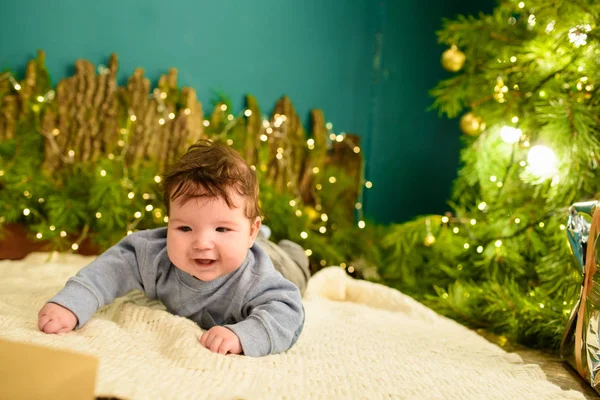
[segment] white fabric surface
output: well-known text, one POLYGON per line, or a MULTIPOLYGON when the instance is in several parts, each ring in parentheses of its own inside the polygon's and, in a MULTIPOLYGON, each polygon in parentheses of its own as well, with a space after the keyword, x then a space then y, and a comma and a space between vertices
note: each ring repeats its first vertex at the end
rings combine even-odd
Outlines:
POLYGON ((0 337, 78 351, 97 356, 100 360, 96 390, 97 396, 114 396, 126 399, 259 399, 272 398, 305 399, 311 398, 480 399, 585 399, 581 392, 565 391, 548 381, 539 366, 524 364, 518 355, 508 353, 455 322, 440 316, 402 293, 384 286, 352 279, 337 267, 326 268, 311 278, 305 298, 306 320, 304 331, 296 345, 287 353, 259 358, 213 354, 197 343, 202 331, 193 321, 168 314, 159 303, 147 300, 141 293, 131 294, 102 309, 80 330, 66 334, 47 335, 37 330, 37 311, 61 287, 65 281, 93 258, 75 255, 34 253, 21 261, 0 261, 0 337))

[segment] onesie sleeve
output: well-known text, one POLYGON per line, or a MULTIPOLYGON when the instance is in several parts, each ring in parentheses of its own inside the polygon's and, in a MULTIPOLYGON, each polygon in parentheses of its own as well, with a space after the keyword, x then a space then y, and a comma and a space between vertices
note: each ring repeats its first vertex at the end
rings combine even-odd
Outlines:
POLYGON ((76 329, 85 324, 98 309, 134 289, 144 290, 139 266, 145 263, 146 248, 147 240, 140 234, 133 233, 127 236, 118 243, 99 256, 92 262, 82 269, 73 277, 68 280, 64 287, 59 293, 49 300, 49 302, 58 304, 72 311, 78 319, 76 329))
POLYGON ((225 326, 236 334, 240 340, 244 354, 248 356, 256 357, 283 352, 291 348, 297 340, 304 326, 305 314, 299 290, 295 285, 276 272, 251 286, 241 313, 245 318, 238 323, 225 326))

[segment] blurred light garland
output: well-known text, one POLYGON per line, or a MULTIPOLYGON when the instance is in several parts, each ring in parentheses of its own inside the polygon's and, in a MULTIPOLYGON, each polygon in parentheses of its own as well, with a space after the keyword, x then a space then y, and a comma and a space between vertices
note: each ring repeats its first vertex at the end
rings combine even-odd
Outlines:
MULTIPOLYGON (((138 119, 133 110, 129 109, 128 116, 125 120, 125 125, 118 128, 119 136, 117 143, 121 150, 119 155, 109 154, 108 160, 122 162, 123 176, 121 183, 124 191, 128 191, 133 184, 129 179, 129 172, 124 159, 128 149, 130 133, 137 123, 138 119)), ((275 114, 272 121, 263 116, 258 136, 262 145, 268 144, 270 136, 287 138, 287 115, 275 114)), ((75 156, 75 150, 69 149, 66 155, 61 152, 56 139, 61 133, 57 126, 48 132, 37 126, 37 131, 50 143, 50 147, 64 164, 74 164, 75 156)), ((175 112, 169 111, 165 104, 168 94, 156 87, 148 96, 156 102, 156 108, 160 117, 157 120, 158 125, 162 126, 176 118, 175 112)), ((366 226, 363 207, 364 199, 364 188, 368 189, 372 188, 372 181, 366 180, 364 164, 368 161, 363 158, 358 196, 355 206, 358 227, 362 230, 366 226)), ((324 125, 327 131, 326 140, 327 149, 331 150, 334 142, 344 143, 356 154, 361 153, 361 148, 350 139, 345 133, 337 134, 333 132, 333 125, 330 121, 324 125)), ((147 212, 160 221, 162 215, 161 210, 157 208, 150 202, 154 199, 144 197, 148 202, 143 209, 133 214, 133 219, 127 223, 127 234, 131 233, 144 218, 147 212), (159 212, 152 213, 154 209, 159 212)), ((250 117, 253 112, 249 109, 244 109, 235 116, 230 113, 226 114, 228 122, 224 128, 217 136, 222 138, 245 117, 250 117)), ((303 214, 301 208, 303 206, 299 189, 296 183, 298 177, 292 173, 292 179, 288 182, 288 186, 296 195, 294 204, 289 204, 293 209, 293 215, 300 218, 303 214)), ((44 94, 36 97, 37 102, 29 102, 32 111, 37 114, 43 110, 39 107, 52 105, 55 97, 55 91, 51 89, 44 94)), ((89 233, 90 225, 86 224, 80 234, 70 245, 71 251, 77 251, 89 233)), ((1 80, 8 79, 16 92, 21 92, 22 86, 10 72, 0 75, 1 80)), ((291 146, 287 146, 285 150, 278 153, 276 158, 281 165, 285 165, 290 158, 291 146)), ((316 193, 323 188, 321 184, 315 184, 315 208, 318 212, 322 209, 320 198, 316 193)), ((321 216, 323 224, 317 228, 319 233, 324 234, 328 231, 327 227, 328 217, 324 212, 321 216)), ((42 220, 41 215, 31 208, 23 207, 23 215, 27 216, 33 213, 42 220)), ((106 75, 111 72, 106 66, 100 65, 97 69, 99 75, 106 75)), ((315 149, 315 142, 313 138, 308 138, 305 143, 309 151, 315 149)), ((108 172, 102 168, 99 172, 101 177, 110 179, 108 172)), ((317 166, 309 170, 314 176, 321 172, 317 166)), ((92 214, 98 219, 103 217, 101 210, 97 210, 92 214)), ((64 230, 60 230, 59 236, 65 239, 69 236, 64 230)), ((41 241, 44 237, 42 232, 37 232, 35 237, 41 241)), ((331 176, 328 182, 333 185, 337 180, 336 176, 331 176)), ((224 114, 228 109, 227 105, 221 104, 220 109, 224 114)), ((187 116, 191 115, 191 110, 187 107, 182 112, 187 116)), ((205 127, 209 127, 211 122, 207 119, 202 122, 205 127)), ((51 233, 58 228, 52 225, 47 228, 51 233)), ((304 239, 308 237, 307 232, 301 232, 300 237, 304 239)), ((133 199, 136 193, 128 192, 129 199, 133 199)), ((160 184, 160 176, 155 176, 155 182, 160 184)), ((163 222, 168 223, 168 217, 164 215, 163 222)), ((233 141, 229 139, 226 144, 233 145, 233 141)), ((0 176, 4 175, 4 171, 0 171, 0 176)), ((320 260, 322 265, 326 260, 320 260)), ((261 164, 261 169, 266 166, 261 164)))

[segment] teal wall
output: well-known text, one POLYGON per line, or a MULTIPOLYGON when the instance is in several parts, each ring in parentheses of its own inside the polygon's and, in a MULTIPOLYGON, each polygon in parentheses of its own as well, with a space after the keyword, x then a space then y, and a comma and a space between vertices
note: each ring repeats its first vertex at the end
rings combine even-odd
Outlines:
POLYGON ((481 11, 490 14, 496 2, 489 0, 439 0, 419 1, 385 0, 379 2, 378 32, 382 32, 382 49, 381 66, 376 72, 371 122, 367 136, 370 143, 367 174, 374 179, 374 187, 368 192, 367 207, 369 215, 380 221, 405 221, 418 215, 430 213, 442 213, 448 210, 446 202, 449 197, 452 183, 457 174, 460 145, 458 121, 438 117, 437 111, 426 112, 434 100, 427 94, 439 81, 451 76, 440 66, 440 56, 447 47, 438 45, 435 32, 442 28, 442 18, 453 18, 459 15, 477 14, 481 11))
POLYGON ((367 178, 375 182, 365 199, 367 216, 380 222, 403 221, 421 213, 443 211, 457 167, 459 134, 454 121, 446 121, 424 110, 432 103, 426 92, 445 76, 438 60, 443 49, 436 44, 434 30, 439 29, 441 17, 476 11, 482 6, 472 0, 455 5, 445 0, 431 0, 428 5, 416 0, 261 0, 199 1, 190 0, 160 1, 106 0, 101 2, 85 0, 22 0, 2 3, 3 20, 0 26, 0 69, 8 67, 20 74, 39 48, 46 52, 48 69, 54 82, 73 73, 73 63, 76 58, 88 59, 96 65, 106 63, 113 52, 119 56, 121 83, 137 67, 144 67, 147 76, 154 81, 171 67, 179 69, 179 85, 195 87, 200 101, 208 111, 215 92, 227 94, 240 111, 245 93, 255 94, 264 112, 269 112, 278 98, 286 93, 307 125, 311 108, 320 108, 334 125, 334 131, 360 133, 367 164, 367 178))

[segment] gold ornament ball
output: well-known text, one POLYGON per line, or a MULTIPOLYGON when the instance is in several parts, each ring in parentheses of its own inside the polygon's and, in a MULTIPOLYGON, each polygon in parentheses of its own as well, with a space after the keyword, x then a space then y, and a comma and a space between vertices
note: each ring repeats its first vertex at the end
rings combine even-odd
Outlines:
POLYGON ((426 247, 430 247, 431 246, 435 243, 436 239, 435 236, 432 235, 434 234, 428 233, 425 238, 424 240, 424 244, 426 247))
POLYGON ((476 136, 480 134, 484 130, 485 124, 482 118, 470 112, 463 115, 460 120, 460 128, 462 131, 464 133, 471 136, 476 136))
POLYGON ((447 70, 451 72, 456 72, 460 70, 463 66, 465 62, 466 57, 464 53, 458 49, 454 44, 451 48, 444 51, 441 57, 441 63, 443 67, 447 70))

